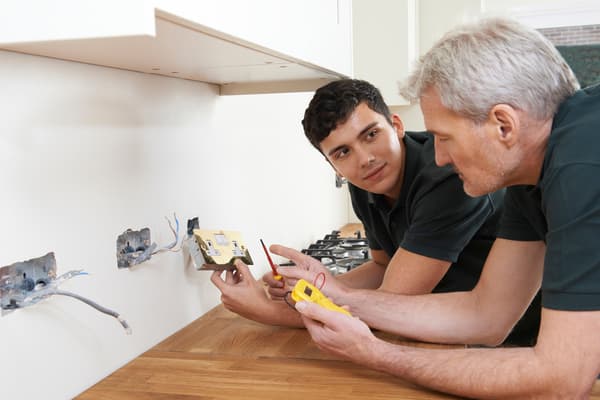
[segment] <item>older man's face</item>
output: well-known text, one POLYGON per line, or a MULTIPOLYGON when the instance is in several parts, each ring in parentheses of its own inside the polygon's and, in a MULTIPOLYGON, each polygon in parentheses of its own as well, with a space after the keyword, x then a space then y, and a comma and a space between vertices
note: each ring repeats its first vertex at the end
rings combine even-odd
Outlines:
POLYGON ((435 88, 431 88, 423 93, 420 102, 426 128, 434 135, 436 162, 438 166, 451 164, 463 182, 463 190, 471 196, 478 196, 495 191, 504 186, 505 167, 502 161, 502 157, 504 149, 496 143, 493 129, 486 121, 480 125, 444 107, 435 88))

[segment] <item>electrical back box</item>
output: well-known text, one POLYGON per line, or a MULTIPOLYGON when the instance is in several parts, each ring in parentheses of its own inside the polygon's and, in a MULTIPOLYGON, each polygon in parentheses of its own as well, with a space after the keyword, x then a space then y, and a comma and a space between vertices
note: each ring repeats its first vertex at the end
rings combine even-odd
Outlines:
POLYGON ((24 299, 39 285, 46 285, 56 278, 56 262, 54 253, 51 252, 41 257, 19 262, 0 268, 0 306, 2 311, 2 315, 19 307, 19 303, 24 299))

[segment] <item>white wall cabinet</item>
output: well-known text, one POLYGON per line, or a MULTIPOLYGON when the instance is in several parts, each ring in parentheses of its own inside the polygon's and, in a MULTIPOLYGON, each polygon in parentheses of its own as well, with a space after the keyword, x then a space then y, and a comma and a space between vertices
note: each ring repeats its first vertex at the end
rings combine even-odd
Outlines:
POLYGON ((221 94, 249 93, 312 90, 328 81, 352 75, 351 0, 309 0, 298 2, 284 2, 272 0, 245 1, 241 0, 205 0, 199 1, 165 0, 119 2, 115 0, 58 0, 51 2, 28 0, 6 0, 0 19, 0 48, 24 53, 217 84, 221 89, 221 94))
POLYGON ((426 53, 433 45, 438 40, 448 31, 457 25, 474 21, 481 17, 482 4, 483 0, 454 0, 450 2, 440 2, 436 0, 419 0, 419 32, 420 54, 426 53))
POLYGON ((385 100, 389 106, 396 106, 409 104, 406 100, 398 94, 398 83, 408 75, 416 57, 418 40, 417 31, 417 7, 416 0, 378 0, 375 8, 373 2, 368 0, 353 0, 352 5, 353 32, 354 52, 353 56, 354 68, 354 77, 369 81, 379 88, 385 100))
POLYGON ((349 0, 307 0, 297 1, 263 0, 242 1, 238 0, 202 0, 198 1, 180 0, 155 0, 157 8, 172 14, 184 16, 194 22, 251 42, 263 47, 349 76, 352 72, 351 33, 351 5, 349 0))
POLYGON ((481 15, 481 0, 454 0, 450 2, 441 2, 437 0, 377 0, 375 8, 373 2, 368 0, 353 0, 354 77, 371 81, 379 88, 389 106, 402 106, 410 104, 398 93, 398 84, 408 76, 419 56, 427 51, 444 33, 455 25, 475 19, 481 15))

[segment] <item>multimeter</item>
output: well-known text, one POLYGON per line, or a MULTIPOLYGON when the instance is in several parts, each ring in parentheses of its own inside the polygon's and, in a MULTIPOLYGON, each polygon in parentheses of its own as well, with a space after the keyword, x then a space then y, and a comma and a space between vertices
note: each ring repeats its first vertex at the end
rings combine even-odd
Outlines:
POLYGON ((339 312, 351 316, 351 314, 345 309, 335 304, 318 289, 314 286, 303 279, 300 279, 293 288, 291 295, 292 299, 297 302, 302 301, 310 301, 330 310, 339 312))

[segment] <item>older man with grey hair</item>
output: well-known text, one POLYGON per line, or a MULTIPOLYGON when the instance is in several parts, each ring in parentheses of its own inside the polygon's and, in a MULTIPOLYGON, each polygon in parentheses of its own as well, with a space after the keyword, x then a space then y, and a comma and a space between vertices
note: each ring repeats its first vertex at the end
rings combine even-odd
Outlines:
MULTIPOLYGON (((536 346, 525 348, 469 348, 449 351, 414 348, 391 344, 374 337, 364 322, 303 301, 296 304, 315 342, 323 349, 378 370, 382 370, 437 390, 475 398, 588 398, 600 369, 600 186, 600 85, 581 90, 572 72, 553 45, 535 31, 508 19, 488 19, 450 31, 423 56, 401 93, 411 99, 419 100, 427 129, 434 136, 436 163, 440 166, 451 164, 462 179, 465 192, 475 197, 508 186, 499 234, 486 261, 480 280, 472 291, 415 296, 332 290, 325 285, 322 290, 337 303, 346 306, 371 326, 393 326, 396 332, 419 340, 449 343, 474 343, 494 346, 502 341, 541 286, 543 307, 541 326, 536 346)), ((295 261, 300 268, 278 270, 289 279, 310 277, 322 267, 294 250, 274 245, 272 251, 295 261)))

